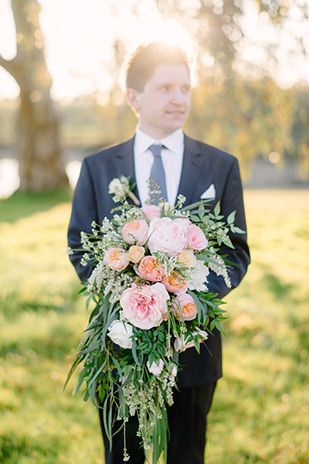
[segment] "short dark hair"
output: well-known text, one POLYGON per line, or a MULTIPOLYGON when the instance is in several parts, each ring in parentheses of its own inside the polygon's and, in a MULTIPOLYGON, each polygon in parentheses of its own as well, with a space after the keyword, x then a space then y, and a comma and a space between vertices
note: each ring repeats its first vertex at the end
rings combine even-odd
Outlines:
POLYGON ((129 57, 125 70, 126 88, 131 88, 138 91, 143 91, 145 84, 152 76, 156 67, 162 64, 185 65, 190 73, 189 62, 187 55, 178 45, 167 45, 157 41, 151 43, 140 45, 129 57))

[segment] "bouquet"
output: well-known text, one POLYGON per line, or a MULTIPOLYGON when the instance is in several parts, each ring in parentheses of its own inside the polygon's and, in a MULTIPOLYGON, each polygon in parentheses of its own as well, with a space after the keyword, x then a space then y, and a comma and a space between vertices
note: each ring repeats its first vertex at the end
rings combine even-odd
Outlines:
MULTIPOLYGON (((178 372, 182 367, 179 362, 179 353, 187 349, 195 349, 199 352, 201 343, 207 343, 208 333, 215 328, 224 333, 222 322, 226 317, 220 301, 207 289, 207 277, 210 270, 223 277, 227 286, 231 286, 226 263, 218 253, 222 244, 234 248, 229 236, 229 231, 242 233, 234 224, 235 212, 230 213, 225 224, 219 202, 211 213, 203 201, 184 207, 185 197, 179 194, 175 208, 167 203, 151 204, 141 207, 129 204, 127 200, 128 195, 137 203, 126 177, 122 176, 110 182, 109 191, 120 204, 111 211, 112 219, 105 218, 100 225, 91 223, 92 233, 80 232, 83 253, 82 264, 94 266, 91 275, 81 291, 88 296, 87 303, 95 302, 88 325, 79 346, 66 383, 77 368, 79 377, 74 393, 84 384, 85 401, 89 398, 97 406, 102 408, 105 428, 111 444, 116 422, 124 435, 124 461, 129 460, 125 443, 125 426, 130 416, 137 415, 139 425, 138 432, 148 461, 151 453, 153 462, 157 462, 162 452, 166 457, 168 427, 166 407, 173 404, 173 390, 176 385, 178 372)), ((154 185, 150 187, 153 202, 158 202, 159 194, 154 185)))

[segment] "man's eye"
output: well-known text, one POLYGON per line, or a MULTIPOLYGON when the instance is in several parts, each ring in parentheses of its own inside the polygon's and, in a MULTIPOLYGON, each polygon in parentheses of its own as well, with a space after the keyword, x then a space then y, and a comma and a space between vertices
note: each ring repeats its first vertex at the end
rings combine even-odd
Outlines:
POLYGON ((183 93, 186 94, 190 92, 190 88, 188 87, 183 87, 182 90, 183 93))

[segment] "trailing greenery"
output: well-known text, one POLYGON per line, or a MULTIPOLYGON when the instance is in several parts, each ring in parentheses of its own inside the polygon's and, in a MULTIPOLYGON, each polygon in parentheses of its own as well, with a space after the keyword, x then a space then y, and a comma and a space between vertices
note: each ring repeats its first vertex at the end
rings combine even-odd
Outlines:
MULTIPOLYGON (((224 377, 219 381, 210 415, 207 454, 207 464, 306 464, 309 450, 308 434, 309 420, 306 408, 308 385, 308 354, 309 350, 308 323, 308 258, 305 254, 308 246, 309 213, 307 203, 308 193, 299 191, 246 191, 245 195, 252 259, 248 274, 240 287, 229 295, 225 308, 229 316, 223 325, 227 334, 224 338, 224 377)), ((89 317, 84 308, 84 300, 78 296, 80 285, 66 254, 66 231, 71 207, 65 194, 33 195, 18 195, 0 202, 0 271, 1 275, 0 300, 0 464, 102 464, 104 460, 97 413, 94 407, 71 396, 73 383, 64 394, 62 389, 73 358, 71 357, 89 317)))

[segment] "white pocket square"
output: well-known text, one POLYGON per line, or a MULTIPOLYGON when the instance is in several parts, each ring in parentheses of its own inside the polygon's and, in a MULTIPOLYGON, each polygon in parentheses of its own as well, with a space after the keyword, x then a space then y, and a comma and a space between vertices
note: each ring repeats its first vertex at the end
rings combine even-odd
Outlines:
POLYGON ((209 188, 208 187, 200 197, 202 199, 215 199, 216 193, 215 188, 213 184, 211 184, 209 188))

